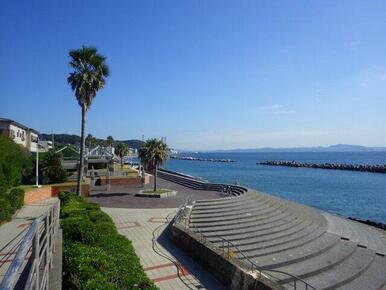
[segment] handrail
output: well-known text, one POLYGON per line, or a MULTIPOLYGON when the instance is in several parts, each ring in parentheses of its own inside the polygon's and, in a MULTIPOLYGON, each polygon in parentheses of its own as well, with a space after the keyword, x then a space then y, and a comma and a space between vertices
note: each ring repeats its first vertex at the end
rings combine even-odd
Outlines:
POLYGON ((248 192, 248 189, 239 185, 228 184, 222 183, 209 183, 181 173, 163 169, 159 169, 159 176, 162 177, 162 174, 168 175, 177 179, 183 180, 189 182, 197 182, 199 185, 201 190, 209 190, 214 191, 221 192, 233 195, 238 195, 243 194, 248 192), (215 190, 212 189, 215 188, 215 190))
MULTIPOLYGON (((231 255, 230 249, 230 245, 237 250, 237 253, 241 255, 245 259, 244 262, 240 260, 240 257, 234 257, 243 263, 246 264, 245 261, 247 261, 251 264, 252 271, 256 269, 258 271, 260 278, 264 275, 272 277, 274 279, 278 279, 273 275, 266 272, 271 272, 286 275, 291 278, 292 278, 294 283, 293 286, 295 290, 297 289, 297 282, 303 283, 306 290, 310 289, 315 290, 318 289, 308 283, 302 279, 292 274, 278 270, 270 269, 257 265, 256 263, 243 253, 243 251, 239 249, 236 245, 227 239, 221 236, 217 236, 213 237, 222 240, 222 247, 221 247, 224 257, 225 255, 225 245, 227 245, 227 258, 229 259, 231 255)), ((205 241, 208 241, 216 248, 220 249, 220 247, 216 246, 212 241, 208 240, 205 236, 201 231, 197 229, 191 230, 189 227, 189 222, 187 218, 182 215, 185 206, 187 205, 183 204, 179 209, 176 215, 175 221, 179 222, 184 219, 184 225, 185 231, 189 231, 200 236, 200 241, 205 244, 205 241)))
POLYGON ((55 249, 53 240, 59 225, 59 217, 60 203, 59 200, 56 204, 52 205, 49 211, 35 219, 30 226, 27 232, 22 239, 14 258, 5 275, 0 285, 0 290, 11 290, 19 283, 23 283, 22 288, 28 290, 33 289, 37 290, 48 289, 49 273, 49 269, 53 266, 52 264, 53 260, 52 253, 55 249), (21 276, 27 277, 25 280, 19 281, 21 276), (30 251, 31 249, 31 256, 27 257, 30 251), (19 275, 21 271, 23 275, 19 275), (26 260, 28 260, 26 265, 26 260))

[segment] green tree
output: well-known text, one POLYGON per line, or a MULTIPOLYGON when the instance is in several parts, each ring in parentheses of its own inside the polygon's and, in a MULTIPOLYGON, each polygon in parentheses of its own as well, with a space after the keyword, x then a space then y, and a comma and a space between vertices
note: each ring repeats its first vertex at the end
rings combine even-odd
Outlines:
POLYGON ((85 141, 88 146, 89 150, 91 150, 91 148, 95 146, 96 140, 96 139, 92 134, 88 134, 85 141))
POLYGON ((159 139, 154 138, 146 141, 143 147, 139 151, 139 156, 145 167, 150 170, 154 170, 154 191, 158 190, 157 189, 157 172, 160 165, 164 164, 167 160, 169 156, 169 150, 167 145, 159 139))
POLYGON ((49 179, 49 183, 60 183, 65 181, 66 179, 66 171, 62 168, 62 164, 63 156, 61 153, 57 153, 53 150, 49 150, 45 155, 41 165, 43 174, 49 179))
POLYGON ((123 157, 127 156, 129 152, 129 149, 127 144, 123 143, 118 143, 115 149, 116 156, 117 155, 120 159, 121 169, 123 172, 123 157))
POLYGON ((83 179, 85 136, 86 114, 91 105, 93 100, 96 96, 97 92, 104 87, 106 77, 109 76, 109 69, 105 62, 105 57, 104 57, 98 53, 96 47, 89 47, 83 46, 80 49, 70 50, 69 54, 70 58, 70 67, 75 70, 69 74, 67 80, 75 94, 75 96, 81 109, 81 136, 80 157, 77 182, 77 194, 81 196, 81 183, 83 179))

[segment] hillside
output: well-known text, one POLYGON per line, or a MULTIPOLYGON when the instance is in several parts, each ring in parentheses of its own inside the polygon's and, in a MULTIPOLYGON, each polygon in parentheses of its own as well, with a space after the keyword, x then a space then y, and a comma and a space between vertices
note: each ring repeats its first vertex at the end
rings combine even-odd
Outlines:
MULTIPOLYGON (((54 134, 54 138, 55 144, 64 144, 79 145, 80 143, 80 136, 76 135, 64 134, 54 134)), ((131 148, 140 149, 143 145, 143 141, 134 139, 129 139, 131 140, 115 140, 115 142, 120 142, 125 143, 131 148)), ((40 138, 42 140, 46 140, 51 141, 52 139, 52 134, 41 133, 40 138)), ((96 138, 96 143, 99 144, 105 142, 105 139, 96 138)))

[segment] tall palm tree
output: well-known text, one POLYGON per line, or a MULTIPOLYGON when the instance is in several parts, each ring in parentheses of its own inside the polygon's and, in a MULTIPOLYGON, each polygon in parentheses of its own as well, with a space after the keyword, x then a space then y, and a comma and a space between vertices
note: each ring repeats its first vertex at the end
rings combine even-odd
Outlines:
POLYGON ((169 156, 169 150, 167 144, 162 141, 158 139, 154 138, 146 141, 143 147, 139 151, 139 156, 146 168, 150 170, 154 170, 154 193, 157 189, 157 173, 159 166, 165 163, 169 156))
POLYGON ((113 146, 114 142, 114 140, 112 136, 108 136, 106 140, 106 145, 109 147, 113 146))
POLYGON ((86 114, 90 106, 98 91, 104 87, 105 83, 105 78, 109 76, 109 69, 105 62, 105 57, 99 54, 95 47, 90 47, 82 46, 82 48, 69 51, 70 61, 70 65, 73 70, 68 76, 67 80, 75 94, 75 96, 81 109, 81 136, 80 157, 77 181, 77 194, 81 196, 81 183, 83 179, 83 173, 85 138, 86 114))
POLYGON ((127 156, 129 152, 129 148, 127 144, 125 143, 118 143, 115 151, 116 155, 120 157, 121 171, 123 171, 123 157, 127 156))

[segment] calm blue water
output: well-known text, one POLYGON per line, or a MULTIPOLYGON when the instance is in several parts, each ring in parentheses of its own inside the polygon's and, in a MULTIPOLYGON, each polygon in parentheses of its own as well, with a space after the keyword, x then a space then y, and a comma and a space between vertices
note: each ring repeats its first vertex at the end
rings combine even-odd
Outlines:
POLYGON ((293 201, 345 216, 349 216, 377 221, 386 222, 386 174, 381 174, 331 170, 299 168, 276 167, 256 165, 256 162, 268 160, 292 160, 317 163, 326 162, 364 164, 386 164, 386 152, 337 153, 313 153, 207 153, 189 154, 189 156, 208 158, 228 158, 237 161, 233 163, 224 163, 189 161, 171 159, 166 163, 165 168, 193 175, 213 182, 234 183, 237 179, 242 185, 293 201))

